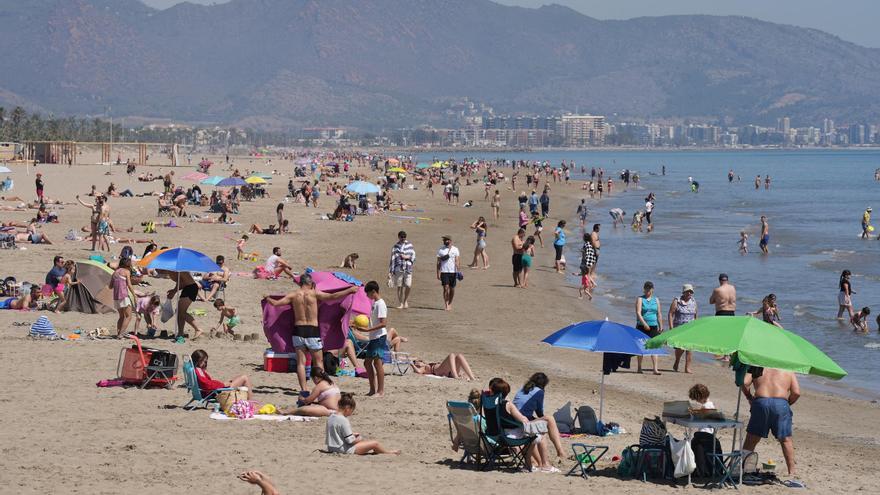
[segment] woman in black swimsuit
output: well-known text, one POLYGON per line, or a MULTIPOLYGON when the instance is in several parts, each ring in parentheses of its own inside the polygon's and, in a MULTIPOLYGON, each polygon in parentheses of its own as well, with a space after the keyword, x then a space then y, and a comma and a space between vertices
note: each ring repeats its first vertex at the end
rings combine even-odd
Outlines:
POLYGON ((167 295, 168 299, 172 299, 177 291, 180 291, 177 308, 177 339, 178 343, 183 343, 184 335, 183 330, 186 323, 192 326, 195 331, 193 339, 198 338, 203 332, 197 325, 193 317, 188 312, 188 308, 198 298, 199 290, 199 286, 189 272, 172 272, 164 270, 158 270, 159 274, 171 279, 176 280, 176 284, 174 288, 168 291, 167 295))

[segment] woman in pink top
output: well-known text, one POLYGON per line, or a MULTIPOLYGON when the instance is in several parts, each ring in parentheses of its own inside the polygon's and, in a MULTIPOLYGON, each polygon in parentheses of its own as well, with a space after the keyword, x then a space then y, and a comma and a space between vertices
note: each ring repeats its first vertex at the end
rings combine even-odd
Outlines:
POLYGON ((114 305, 120 315, 117 322, 117 338, 124 338, 132 313, 130 295, 133 291, 131 283, 131 258, 121 258, 119 262, 119 266, 114 272, 111 278, 110 285, 113 291, 114 305))

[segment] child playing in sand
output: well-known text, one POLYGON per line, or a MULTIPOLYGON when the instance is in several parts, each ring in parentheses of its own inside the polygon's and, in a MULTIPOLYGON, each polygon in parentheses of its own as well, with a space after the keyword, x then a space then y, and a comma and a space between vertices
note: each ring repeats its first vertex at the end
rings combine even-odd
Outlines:
POLYGON ((854 331, 861 333, 868 333, 869 330, 868 325, 868 317, 871 311, 869 307, 863 307, 862 309, 853 315, 851 319, 851 323, 854 327, 854 331))
POLYGON ((137 299, 134 315, 135 317, 135 326, 134 331, 137 335, 142 317, 145 321, 147 326, 147 336, 153 336, 156 331, 155 321, 159 318, 159 313, 161 304, 161 300, 159 296, 154 294, 149 296, 139 297, 137 299))
POLYGON ((225 305, 225 300, 218 298, 214 300, 213 305, 220 313, 220 319, 216 327, 211 329, 212 334, 216 330, 222 329, 223 332, 231 335, 235 334, 233 329, 241 323, 240 319, 237 315, 236 309, 225 305))
POLYGON ((237 259, 240 260, 248 258, 244 251, 245 246, 249 238, 248 234, 243 234, 241 238, 237 242, 236 246, 237 252, 237 259))
POLYGON ((348 418, 354 413, 356 402, 351 394, 343 393, 338 401, 339 411, 331 414, 328 419, 326 429, 326 445, 329 452, 334 453, 364 455, 371 454, 391 454, 398 455, 401 451, 395 450, 387 450, 376 440, 365 440, 358 434, 353 432, 348 418))
POLYGON ((222 388, 232 388, 247 387, 247 399, 252 401, 253 387, 249 378, 247 375, 241 375, 226 383, 214 379, 208 374, 207 369, 208 354, 204 350, 198 349, 192 353, 191 358, 195 371, 198 384, 202 394, 204 396, 215 390, 222 388))
POLYGON ((738 243, 739 245, 739 251, 742 256, 747 255, 749 251, 748 246, 748 235, 745 231, 741 231, 740 235, 740 239, 738 243))
POLYGON ((581 274, 581 284, 578 295, 578 299, 583 299, 584 296, 587 296, 588 300, 592 300, 592 290, 596 285, 592 278, 590 277, 589 272, 585 272, 581 274))

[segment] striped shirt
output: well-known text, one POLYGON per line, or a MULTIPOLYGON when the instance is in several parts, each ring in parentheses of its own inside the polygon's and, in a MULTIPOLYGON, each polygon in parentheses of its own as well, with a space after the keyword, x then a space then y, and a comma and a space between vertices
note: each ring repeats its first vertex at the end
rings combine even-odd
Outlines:
POLYGON ((413 244, 405 240, 397 243, 392 248, 389 268, 389 272, 394 273, 412 273, 414 261, 416 256, 413 244), (404 256, 408 256, 408 259, 404 259, 404 256))

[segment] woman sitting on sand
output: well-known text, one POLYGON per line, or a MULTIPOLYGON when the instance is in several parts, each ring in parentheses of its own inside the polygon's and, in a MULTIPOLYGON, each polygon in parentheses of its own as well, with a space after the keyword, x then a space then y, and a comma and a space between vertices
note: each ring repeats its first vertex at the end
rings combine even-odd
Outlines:
POLYGON ((296 407, 290 408, 286 408, 279 410, 279 414, 303 416, 324 417, 329 416, 339 409, 338 405, 341 394, 340 389, 334 383, 328 374, 321 368, 314 367, 311 373, 311 377, 315 385, 310 394, 306 397, 301 399, 300 404, 296 407))
POLYGON ((411 366, 416 373, 423 375, 430 375, 442 377, 457 378, 462 377, 468 381, 477 379, 473 374, 467 361, 462 354, 450 353, 441 363, 428 363, 418 359, 414 360, 411 366))
POLYGON ((215 390, 223 388, 232 388, 247 387, 247 399, 252 401, 253 391, 253 387, 248 375, 241 375, 225 383, 211 378, 207 371, 208 354, 203 349, 198 349, 192 353, 191 357, 199 387, 203 396, 208 394, 215 390))

